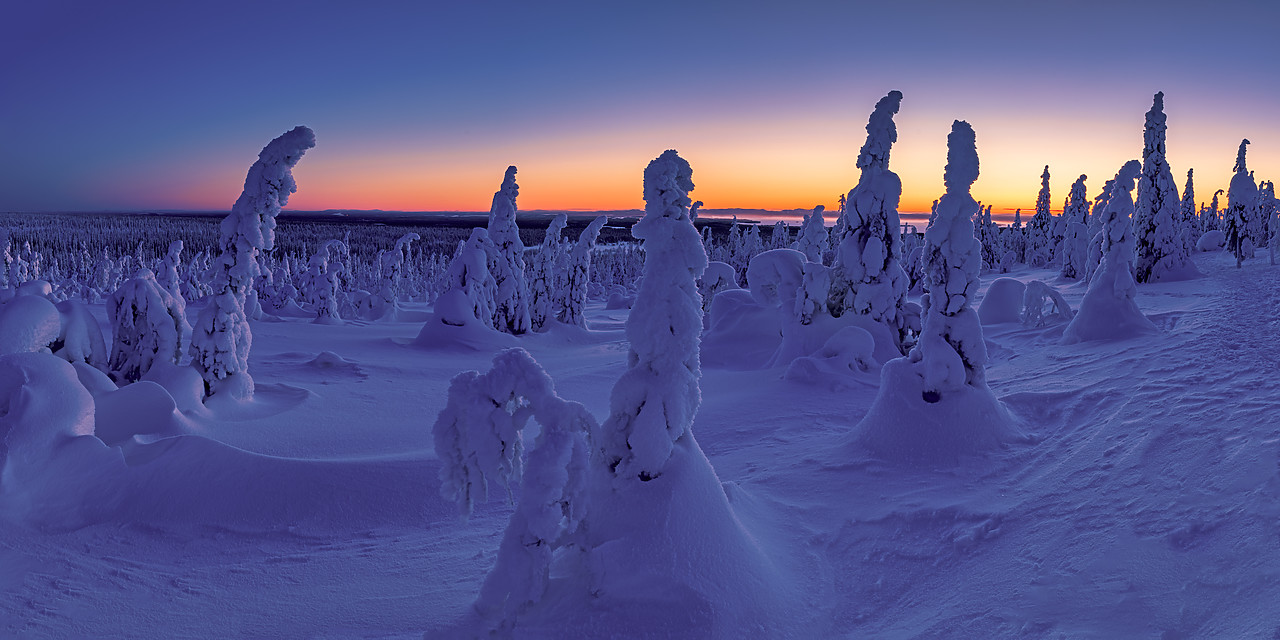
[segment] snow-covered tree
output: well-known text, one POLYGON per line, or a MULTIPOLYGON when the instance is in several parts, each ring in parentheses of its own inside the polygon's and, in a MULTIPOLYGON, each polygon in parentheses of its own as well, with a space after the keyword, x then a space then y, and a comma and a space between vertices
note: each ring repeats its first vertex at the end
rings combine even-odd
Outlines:
POLYGON ((1246 166, 1246 147, 1250 142, 1246 139, 1240 143, 1233 175, 1228 192, 1228 208, 1223 217, 1223 230, 1227 239, 1227 248, 1235 257, 1239 268, 1244 258, 1253 256, 1246 255, 1249 232, 1248 223, 1255 215, 1253 211, 1257 203, 1257 188, 1253 178, 1246 166))
POLYGON ((557 317, 559 310, 555 304, 562 286, 561 280, 565 277, 557 268, 564 251, 560 236, 567 223, 567 214, 558 214, 551 220, 543 239, 532 259, 532 272, 529 284, 531 293, 530 312, 531 327, 535 331, 541 332, 546 330, 548 321, 557 317))
POLYGON ((1277 214, 1280 210, 1280 204, 1275 195, 1274 184, 1271 180, 1260 183, 1259 198, 1257 206, 1261 213, 1261 217, 1267 222, 1267 228, 1270 264, 1275 265, 1277 252, 1280 248, 1280 219, 1277 218, 1277 214))
POLYGON ((901 231, 897 208, 901 194, 901 180, 889 167, 890 151, 898 136, 893 116, 898 112, 902 98, 901 92, 892 91, 877 103, 866 127, 867 138, 859 154, 857 165, 861 170, 859 182, 849 193, 846 202, 847 228, 839 243, 830 278, 832 287, 828 305, 831 315, 838 317, 846 313, 865 315, 888 326, 901 341, 905 340, 907 329, 902 311, 907 285, 907 277, 901 265, 901 231))
POLYGON ((387 311, 393 310, 397 302, 404 293, 404 265, 409 258, 410 242, 421 239, 418 233, 410 232, 399 237, 392 250, 383 253, 378 257, 379 267, 379 281, 378 296, 387 311))
POLYGON ((113 378, 119 382, 134 382, 146 374, 157 359, 177 364, 181 356, 182 337, 188 326, 180 296, 176 297, 159 284, 151 270, 142 268, 109 297, 107 311, 113 327, 113 340, 108 364, 113 378))
POLYGON ((464 514, 469 515, 475 500, 487 498, 491 482, 512 498, 512 485, 520 484, 520 499, 508 523, 493 567, 484 582, 475 605, 477 611, 503 628, 513 626, 518 614, 540 601, 547 591, 554 552, 568 546, 585 547, 585 538, 580 528, 589 508, 586 487, 590 455, 587 435, 597 427, 595 419, 578 403, 565 401, 556 394, 550 377, 524 349, 510 349, 495 356, 491 370, 483 374, 471 370, 453 377, 446 406, 440 413, 433 428, 436 451, 441 460, 441 494, 459 504, 464 514), (531 416, 541 425, 540 433, 525 460, 522 430, 531 416))
POLYGON ((704 314, 709 313, 715 296, 722 291, 739 288, 734 269, 725 262, 709 262, 703 274, 698 280, 698 289, 702 302, 702 307, 704 314))
POLYGON ((1180 219, 1180 236, 1188 256, 1194 251, 1197 240, 1201 234, 1193 182, 1193 169, 1188 169, 1187 176, 1179 211, 1180 219))
POLYGON ((1136 243, 1135 276, 1138 283, 1184 278, 1195 273, 1187 249, 1180 236, 1180 199, 1169 167, 1165 159, 1166 116, 1163 111, 1163 92, 1155 94, 1151 110, 1147 112, 1144 135, 1143 170, 1138 180, 1136 211, 1134 219, 1134 228, 1136 243))
POLYGON ((1135 159, 1122 166, 1113 182, 1113 190, 1103 214, 1102 250, 1103 256, 1101 264, 1093 275, 1079 310, 1063 332, 1062 343, 1069 344, 1094 340, 1117 339, 1155 332, 1156 328, 1140 311, 1135 300, 1137 289, 1133 274, 1134 238, 1131 221, 1134 205, 1130 192, 1142 166, 1135 159))
POLYGON ((1088 247, 1088 229, 1087 225, 1090 206, 1085 187, 1086 175, 1082 174, 1073 184, 1062 217, 1067 229, 1059 252, 1062 264, 1061 274, 1064 278, 1077 279, 1084 276, 1088 247))
POLYGON ((790 231, 786 222, 782 220, 777 220, 773 226, 768 247, 769 249, 786 248, 790 245, 790 231))
POLYGON ((488 223, 488 233, 501 258, 492 273, 496 283, 494 298, 494 325, 498 330, 516 335, 528 332, 531 327, 528 305, 530 296, 525 274, 524 249, 516 223, 518 187, 515 181, 516 167, 511 165, 506 171, 502 185, 494 195, 488 223))
POLYGON ((452 300, 437 301, 436 314, 445 313, 440 319, 446 324, 461 326, 475 322, 492 329, 493 325, 494 294, 496 287, 494 279, 488 268, 490 255, 496 253, 485 228, 477 227, 472 229, 469 238, 460 245, 446 272, 446 290, 440 297, 452 300))
POLYGON ((691 166, 670 149, 651 162, 644 171, 645 214, 632 228, 633 235, 644 242, 645 265, 636 300, 626 323, 626 333, 630 342, 629 367, 612 390, 610 418, 602 424, 599 445, 615 477, 648 480, 662 475, 676 442, 690 437, 690 427, 700 402, 699 382, 700 374, 699 346, 702 329, 702 315, 696 280, 706 269, 707 259, 698 234, 688 217, 689 193, 694 187, 691 166))
POLYGON ((310 258, 304 280, 304 295, 309 307, 316 313, 314 322, 324 324, 342 324, 339 312, 340 275, 344 266, 339 256, 347 249, 342 241, 332 238, 320 246, 314 255, 310 258))
POLYGON ((585 328, 586 326, 584 310, 588 294, 588 286, 590 282, 591 254, 601 230, 608 220, 605 216, 598 216, 583 231, 569 253, 568 260, 567 281, 562 289, 563 293, 559 307, 559 320, 567 324, 585 328))
POLYGON ((824 206, 819 204, 808 214, 804 215, 802 226, 796 241, 796 249, 805 255, 808 261, 821 264, 829 242, 828 231, 825 225, 824 206))
POLYGON ((955 121, 949 136, 945 177, 946 193, 938 202, 933 223, 925 230, 925 292, 923 325, 919 340, 908 356, 885 363, 879 392, 855 434, 859 442, 881 457, 899 460, 948 460, 965 453, 988 450, 1015 434, 1010 417, 986 385, 985 370, 987 355, 980 320, 974 303, 979 283, 981 249, 974 234, 973 217, 978 205, 969 193, 979 168, 973 129, 967 122, 955 121))
POLYGON ((1052 257, 1051 236, 1050 232, 1051 224, 1051 200, 1049 183, 1050 177, 1049 168, 1047 164, 1042 174, 1042 185, 1037 197, 1035 214, 1027 226, 1026 232, 1027 242, 1025 259, 1027 264, 1036 267, 1042 267, 1048 264, 1052 257))
POLYGON ((297 188, 291 171, 306 151, 315 146, 315 136, 309 128, 299 126, 275 139, 266 146, 249 170, 242 193, 221 225, 219 243, 221 252, 213 268, 212 285, 214 298, 201 311, 193 331, 191 345, 192 365, 203 375, 206 396, 225 391, 234 398, 252 397, 253 384, 248 372, 248 357, 252 339, 245 310, 247 299, 259 270, 258 254, 274 248, 275 217, 297 188))

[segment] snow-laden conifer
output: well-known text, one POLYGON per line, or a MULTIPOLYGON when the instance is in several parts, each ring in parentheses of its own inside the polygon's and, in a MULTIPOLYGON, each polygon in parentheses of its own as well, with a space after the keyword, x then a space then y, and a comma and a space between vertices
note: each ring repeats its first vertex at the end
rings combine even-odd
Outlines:
POLYGON ((1066 229, 1060 251, 1062 267, 1061 274, 1064 278, 1077 279, 1085 276, 1089 236, 1087 224, 1090 205, 1085 186, 1086 175, 1082 174, 1073 184, 1062 216, 1066 229))
POLYGON ((1280 204, 1275 196, 1274 183, 1270 180, 1260 183, 1258 206, 1262 219, 1266 221, 1270 264, 1276 265, 1276 253, 1280 250, 1280 220, 1277 216, 1280 211, 1280 204))
POLYGON ((901 231, 897 208, 901 194, 901 180, 889 167, 891 147, 898 138, 893 116, 898 112, 902 98, 901 92, 892 91, 877 103, 866 127, 867 138, 859 154, 857 165, 861 171, 859 182, 847 195, 845 216, 848 225, 843 236, 838 239, 836 258, 830 274, 832 288, 828 305, 831 315, 838 317, 846 313, 865 315, 888 326, 901 342, 905 337, 907 329, 902 311, 908 279, 901 265, 901 231))
POLYGON ((607 216, 598 216, 583 231, 574 245, 569 251, 566 281, 561 289, 562 293, 559 312, 559 320, 567 324, 585 328, 585 307, 588 295, 588 286, 590 282, 591 256, 601 230, 607 221, 607 216))
POLYGON ((249 170, 243 192, 221 224, 219 241, 220 253, 213 267, 212 281, 213 299, 201 310, 193 331, 191 346, 192 363, 204 379, 206 396, 226 390, 233 398, 252 397, 253 384, 248 372, 248 357, 252 339, 245 311, 246 303, 259 268, 258 255, 274 247, 275 217, 297 187, 291 171, 306 151, 315 146, 315 136, 309 128, 299 126, 273 140, 265 147, 249 170))
POLYGON ((790 231, 786 222, 782 220, 777 220, 772 228, 768 248, 770 249, 787 248, 790 244, 790 231))
POLYGON ((181 357, 182 337, 188 326, 180 296, 176 297, 158 283, 152 271, 143 267, 109 297, 107 311, 113 327, 113 339, 108 364, 113 378, 119 382, 134 382, 146 374, 157 360, 167 361, 176 365, 181 357))
POLYGON ((1246 138, 1240 144, 1233 175, 1228 192, 1228 207, 1223 216, 1222 228, 1226 236, 1228 250, 1236 257, 1237 267, 1240 267, 1244 258, 1252 256, 1246 254, 1248 236, 1249 232, 1248 223, 1254 216, 1257 200, 1257 188, 1253 178, 1246 166, 1246 148, 1249 142, 1246 138))
POLYGON ((1155 332, 1156 328, 1140 311, 1135 300, 1137 288, 1133 275, 1134 238, 1131 221, 1134 206, 1130 191, 1142 165, 1134 159, 1122 166, 1113 182, 1113 190, 1108 200, 1103 216, 1101 241, 1102 261, 1092 278, 1079 310, 1063 332, 1062 343, 1069 344, 1094 340, 1119 339, 1155 332))
POLYGON ((377 295, 383 306, 383 315, 387 312, 393 311, 398 300, 405 294, 404 281, 405 264, 409 259, 410 246, 413 241, 421 239, 418 233, 411 232, 401 235, 396 241, 392 250, 383 253, 378 257, 379 275, 379 285, 377 295))
POLYGON ((494 325, 498 330, 516 335, 528 332, 531 326, 528 305, 530 296, 525 274, 524 249, 516 223, 518 186, 515 180, 516 166, 509 166, 506 171, 501 187, 494 195, 488 223, 489 236, 500 257, 492 274, 496 283, 494 298, 494 325))
POLYGON ((1188 255, 1194 252, 1196 243, 1201 234, 1197 205, 1195 199, 1193 179, 1193 169, 1188 169, 1186 182, 1184 188, 1179 210, 1180 221, 1180 238, 1188 255))
POLYGON ((436 312, 443 323, 455 326, 463 326, 476 322, 485 327, 493 329, 495 280, 489 270, 489 256, 495 252, 485 227, 472 228, 469 238, 460 245, 446 272, 447 288, 437 301, 436 312))
POLYGON ((602 424, 600 446, 615 477, 650 479, 662 474, 676 442, 689 436, 690 427, 700 402, 699 381, 700 376, 699 345, 702 328, 701 306, 695 281, 706 269, 707 258, 698 235, 688 216, 689 193, 694 187, 691 166, 670 149, 651 162, 644 171, 645 214, 632 228, 633 235, 644 242, 645 265, 637 296, 625 328, 630 344, 629 367, 612 390, 610 418, 602 424))
POLYGON ((1134 232, 1136 244, 1135 276, 1138 283, 1185 278, 1196 274, 1180 234, 1181 228, 1180 200, 1172 174, 1165 158, 1166 116, 1163 111, 1163 93, 1156 93, 1151 110, 1147 112, 1144 134, 1143 169, 1138 181, 1134 232))
POLYGON ((1050 172, 1047 164, 1042 174, 1042 185, 1037 197, 1035 213, 1026 228, 1026 235, 1027 239, 1025 260, 1027 264, 1036 267, 1042 267, 1047 265, 1052 257, 1051 237, 1050 230, 1052 222, 1051 217, 1050 172))
POLYGON ((561 240, 561 233, 567 223, 567 214, 558 214, 552 218, 542 241, 532 259, 530 285, 530 318, 532 330, 540 332, 545 331, 550 320, 556 318, 559 311, 557 303, 558 294, 562 286, 561 280, 566 276, 557 269, 564 250, 561 240))
POLYGON ((808 214, 804 214, 803 223, 797 241, 796 249, 805 255, 806 259, 810 262, 822 263, 829 244, 828 231, 825 225, 824 206, 819 204, 808 214))

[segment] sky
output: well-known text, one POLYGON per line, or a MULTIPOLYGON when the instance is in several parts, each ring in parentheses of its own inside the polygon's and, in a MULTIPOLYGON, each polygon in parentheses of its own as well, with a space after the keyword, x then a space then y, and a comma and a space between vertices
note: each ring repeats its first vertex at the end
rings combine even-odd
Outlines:
POLYGON ((874 102, 892 89, 904 93, 890 166, 903 180, 901 211, 925 211, 943 191, 946 135, 954 119, 967 120, 976 130, 981 173, 972 193, 999 214, 1034 207, 1043 167, 1049 165, 1055 210, 1082 173, 1091 199, 1126 160, 1141 157, 1144 116, 1156 91, 1165 92, 1169 161, 1180 189, 1193 167, 1198 201, 1227 186, 1241 138, 1250 138, 1248 163, 1259 179, 1280 179, 1280 47, 1280 3, 1252 1, 896 2, 598 2, 190 2, 12 2, 0 27, 0 211, 228 209, 239 195, 247 169, 266 142, 300 123, 316 131, 317 143, 294 170, 299 187, 290 209, 487 210, 508 164, 519 167, 520 209, 640 209, 642 168, 665 149, 676 148, 694 167, 695 197, 711 208, 836 208, 838 196, 857 184, 856 158, 874 102))

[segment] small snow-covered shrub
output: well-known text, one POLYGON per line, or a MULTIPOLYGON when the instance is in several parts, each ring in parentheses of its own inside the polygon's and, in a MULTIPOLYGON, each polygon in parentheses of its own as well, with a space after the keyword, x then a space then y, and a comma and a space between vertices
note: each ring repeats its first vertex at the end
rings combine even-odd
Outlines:
POLYGON ((1027 282, 1023 300, 1021 318, 1023 324, 1036 327, 1041 326, 1048 322, 1068 321, 1072 318, 1073 313, 1069 305, 1057 290, 1038 279, 1027 282))
POLYGON ((116 381, 135 382, 145 374, 156 360, 164 360, 176 365, 182 355, 182 334, 188 327, 182 303, 159 284, 151 270, 143 268, 110 296, 107 307, 113 328, 113 341, 108 365, 112 376, 116 381))

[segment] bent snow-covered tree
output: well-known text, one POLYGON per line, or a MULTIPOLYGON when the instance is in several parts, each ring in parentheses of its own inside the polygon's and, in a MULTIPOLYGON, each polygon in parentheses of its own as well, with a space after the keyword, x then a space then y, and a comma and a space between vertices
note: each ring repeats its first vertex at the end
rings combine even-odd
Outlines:
POLYGON ((651 162, 644 171, 645 216, 632 227, 633 235, 644 242, 645 264, 636 299, 625 327, 630 344, 629 367, 616 384, 611 397, 611 415, 601 428, 600 446, 615 476, 649 480, 662 474, 675 443, 687 435, 700 402, 699 382, 700 374, 699 346, 702 329, 702 314, 696 279, 703 274, 708 261, 699 236, 690 219, 688 192, 694 188, 691 165, 670 149, 651 162))
POLYGON ((838 317, 846 313, 862 314, 887 325, 902 343, 906 335, 907 327, 902 310, 908 279, 901 265, 900 223, 897 208, 901 194, 901 180, 889 167, 890 150, 898 135, 892 116, 898 112, 902 98, 901 92, 892 91, 877 103, 866 127, 867 138, 859 154, 857 165, 861 170, 859 182, 847 195, 844 218, 847 222, 843 236, 839 238, 835 262, 830 272, 831 290, 828 305, 831 315, 838 317))
POLYGON ((531 328, 528 305, 530 295, 526 279, 523 254, 524 250, 516 222, 518 187, 515 181, 516 167, 511 165, 506 171, 502 185, 494 195, 488 223, 489 236, 501 256, 493 273, 496 284, 494 300, 494 326, 501 331, 517 335, 528 332, 531 328))
POLYGON ((545 331, 549 320, 556 318, 558 311, 557 296, 565 276, 558 268, 564 252, 560 234, 567 224, 567 214, 558 214, 552 218, 545 233, 543 241, 532 258, 530 289, 530 316, 531 328, 538 332, 545 331))
POLYGON ((201 311, 193 331, 191 345, 192 365, 203 375, 206 397, 224 392, 236 398, 252 397, 253 383, 248 373, 248 359, 252 338, 246 314, 246 302, 259 271, 258 255, 274 247, 275 218, 297 188, 291 171, 307 150, 315 146, 315 135, 309 128, 299 126, 273 140, 264 148, 248 171, 243 192, 221 224, 219 242, 220 254, 212 267, 213 297, 201 311))
POLYGON ((176 365, 181 357, 182 335, 188 326, 180 296, 175 296, 158 283, 153 273, 144 267, 132 278, 126 281, 109 298, 107 309, 113 325, 113 339, 109 362, 110 375, 119 382, 135 382, 147 373, 156 360, 164 360, 176 365))
POLYGON ((1181 235, 1181 203, 1171 171, 1165 158, 1166 116, 1163 111, 1163 92, 1155 94, 1152 108, 1146 115, 1142 168, 1137 187, 1137 200, 1134 218, 1136 248, 1135 267, 1135 279, 1140 283, 1186 278, 1195 274, 1195 269, 1181 235))

